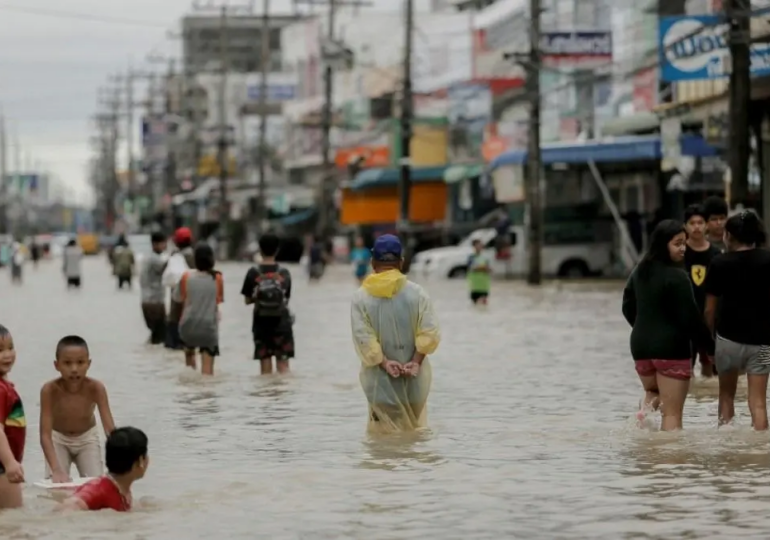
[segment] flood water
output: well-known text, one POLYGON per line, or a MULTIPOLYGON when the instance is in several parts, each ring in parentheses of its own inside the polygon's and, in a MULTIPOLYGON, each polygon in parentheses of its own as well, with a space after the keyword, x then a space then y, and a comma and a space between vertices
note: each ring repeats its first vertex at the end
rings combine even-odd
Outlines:
POLYGON ((297 315, 295 330, 298 355, 289 378, 261 378, 251 357, 250 312, 238 295, 246 264, 223 265, 227 290, 217 376, 207 381, 183 369, 181 355, 144 345, 147 335, 139 308, 139 292, 118 292, 103 258, 86 260, 83 291, 66 293, 58 261, 25 268, 25 285, 11 288, 7 270, 0 271, 0 321, 14 333, 19 358, 11 376, 25 401, 29 426, 24 464, 28 483, 43 477, 43 460, 38 441, 39 388, 55 374, 52 366, 55 344, 65 334, 80 333, 91 343, 93 376, 106 382, 117 424, 137 426, 149 433, 151 464, 146 478, 134 487, 139 508, 133 513, 52 514, 54 502, 30 484, 25 487, 25 509, 0 516, 0 539, 18 539, 364 539, 368 540, 471 539, 767 538, 770 531, 770 461, 767 435, 751 433, 745 403, 738 405, 738 427, 716 431, 716 382, 697 382, 686 408, 686 432, 677 435, 638 430, 631 420, 641 393, 628 351, 628 329, 620 314, 620 283, 552 284, 535 291, 515 283, 495 283, 488 312, 471 308, 463 281, 432 281, 425 285, 434 299, 445 339, 432 361, 434 374, 427 433, 371 439, 365 434, 366 406, 358 381, 358 361, 350 344, 349 299, 354 287, 349 267, 334 268, 322 283, 310 287, 299 274, 291 300, 297 315))

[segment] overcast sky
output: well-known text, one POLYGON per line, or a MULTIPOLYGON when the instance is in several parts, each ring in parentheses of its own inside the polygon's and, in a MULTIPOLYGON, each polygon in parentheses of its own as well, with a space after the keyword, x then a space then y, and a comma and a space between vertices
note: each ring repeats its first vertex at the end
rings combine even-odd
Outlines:
MULTIPOLYGON (((180 44, 166 38, 167 30, 177 30, 179 18, 191 9, 191 0, 0 0, 0 106, 8 120, 11 133, 19 132, 22 152, 22 164, 38 162, 71 189, 74 196, 85 203, 92 201, 86 183, 86 167, 91 154, 89 138, 94 133, 90 119, 96 110, 98 88, 105 85, 110 75, 126 70, 129 64, 142 69, 152 68, 145 60, 148 52, 156 50, 164 54, 176 54, 180 44)), ((271 0, 271 12, 290 13, 291 0, 271 0)), ((374 9, 400 9, 401 0, 374 0, 374 9)), ((417 0, 418 9, 426 9, 428 0, 417 0)), ((14 168, 15 149, 11 148, 10 167, 14 168)), ((232 0, 229 5, 240 5, 232 0)))

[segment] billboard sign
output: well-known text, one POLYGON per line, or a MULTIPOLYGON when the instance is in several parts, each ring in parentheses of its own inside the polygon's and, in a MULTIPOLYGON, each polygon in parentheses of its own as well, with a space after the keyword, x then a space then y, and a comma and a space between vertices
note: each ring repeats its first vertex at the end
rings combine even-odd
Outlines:
MULTIPOLYGON (((693 16, 679 16, 661 17, 659 24, 659 55, 661 80, 669 82, 676 82, 692 80, 709 80, 729 77, 731 70, 730 55, 728 45, 728 36, 729 28, 722 15, 695 15, 693 16)), ((764 76, 770 74, 770 43, 756 43, 751 45, 751 76, 764 76)))
POLYGON ((540 45, 543 60, 547 62, 598 60, 611 61, 613 55, 612 32, 608 31, 556 31, 554 32, 543 32, 540 41, 540 45))

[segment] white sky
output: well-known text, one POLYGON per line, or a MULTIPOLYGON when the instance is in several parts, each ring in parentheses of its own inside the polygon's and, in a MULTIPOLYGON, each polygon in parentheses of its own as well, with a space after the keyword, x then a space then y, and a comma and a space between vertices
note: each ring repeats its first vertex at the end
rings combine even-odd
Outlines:
MULTIPOLYGON (((130 64, 136 68, 164 70, 166 66, 153 66, 145 61, 147 53, 153 50, 166 54, 177 54, 179 43, 166 38, 167 30, 177 30, 179 19, 192 8, 189 0, 0 0, 0 105, 7 119, 11 134, 19 133, 22 165, 31 163, 44 171, 48 171, 67 188, 71 200, 88 204, 92 199, 87 184, 87 165, 92 153, 89 141, 94 132, 91 118, 97 109, 97 90, 108 82, 108 76, 126 70, 130 64)), ((373 9, 399 10, 404 0, 373 0, 373 9)), ((271 0, 271 12, 290 13, 291 0, 271 0)), ((428 0, 416 0, 417 10, 427 9, 428 0)), ((17 153, 12 146, 9 166, 13 170, 17 153)), ((143 96, 143 89, 137 88, 137 96, 143 96)), ((230 1, 229 5, 239 5, 238 1, 230 1)), ((133 131, 138 135, 138 125, 133 131)))

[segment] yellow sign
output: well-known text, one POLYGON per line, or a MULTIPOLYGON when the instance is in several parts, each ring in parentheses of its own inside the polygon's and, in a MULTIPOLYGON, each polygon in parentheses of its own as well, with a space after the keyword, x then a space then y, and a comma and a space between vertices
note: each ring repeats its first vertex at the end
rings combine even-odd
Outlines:
MULTIPOLYGON (((200 158, 198 169, 198 175, 204 177, 220 177, 220 169, 218 160, 218 156, 215 154, 213 155, 207 155, 200 158)), ((234 177, 237 173, 237 164, 234 157, 229 157, 228 162, 228 177, 234 177)))
POLYGON ((448 141, 446 128, 422 125, 415 125, 413 129, 413 134, 410 147, 411 153, 411 161, 413 166, 442 166, 447 164, 447 151, 448 141))
POLYGON ((702 265, 693 265, 691 268, 691 275, 693 283, 697 286, 701 286, 705 280, 706 274, 706 267, 702 265))

